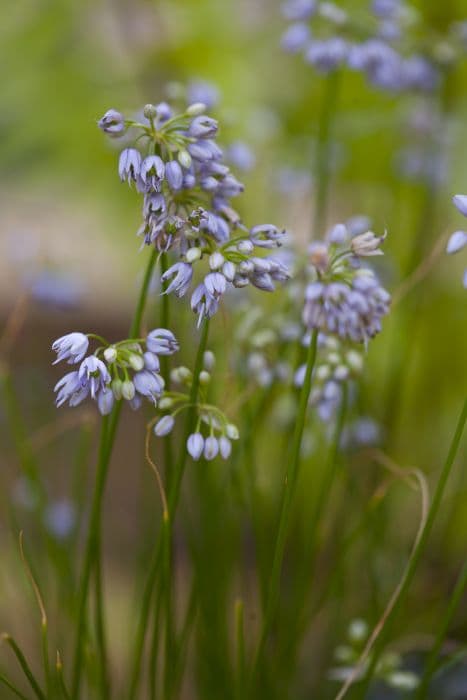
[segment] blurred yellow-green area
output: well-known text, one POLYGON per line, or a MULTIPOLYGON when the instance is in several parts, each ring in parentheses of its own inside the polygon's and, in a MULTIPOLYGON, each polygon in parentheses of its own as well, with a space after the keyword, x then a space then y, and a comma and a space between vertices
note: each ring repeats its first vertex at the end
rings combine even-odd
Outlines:
MULTIPOLYGON (((309 239, 315 201, 314 152, 325 80, 299 57, 285 54, 279 46, 285 24, 277 0, 4 0, 0 5, 0 63, 2 67, 0 123, 0 332, 3 338, 1 373, 22 419, 16 435, 0 403, 1 508, 0 513, 0 627, 15 633, 27 650, 38 648, 39 619, 18 554, 17 533, 24 529, 26 546, 55 614, 68 581, 54 582, 54 564, 40 564, 44 551, 20 476, 20 466, 37 453, 50 499, 62 499, 78 485, 85 503, 91 476, 75 472, 85 440, 94 445, 98 418, 91 407, 55 412, 52 389, 60 374, 52 367, 51 341, 76 329, 116 338, 125 337, 147 255, 136 235, 141 219, 139 195, 117 179, 118 146, 98 129, 97 121, 110 107, 132 116, 146 104, 167 100, 195 80, 213 83, 221 95, 214 113, 221 123, 219 141, 226 146, 242 140, 255 155, 255 167, 239 176, 246 186, 238 207, 246 223, 273 222, 291 231, 304 250, 309 239), (79 302, 59 307, 44 303, 31 289, 52 274, 78 292, 79 302), (280 187, 284 173, 294 173, 293 187, 280 187), (91 427, 83 439, 75 430, 82 421, 91 427)), ((386 287, 394 294, 394 307, 379 337, 369 347, 357 412, 379 423, 384 449, 396 465, 419 467, 433 486, 447 452, 466 390, 467 292, 461 284, 466 255, 445 256, 446 237, 465 223, 450 201, 455 193, 467 193, 467 61, 451 73, 442 94, 442 145, 447 173, 436 186, 404 177, 398 167, 401 152, 413 143, 406 120, 423 98, 382 93, 370 88, 358 73, 343 74, 333 128, 332 170, 328 226, 360 214, 370 217, 374 232, 389 232, 378 268, 386 287)), ((390 490, 377 517, 369 519, 369 535, 353 549, 336 584, 335 604, 306 635, 300 670, 305 681, 290 698, 312 697, 314 668, 324 677, 331 643, 337 643, 354 616, 374 623, 398 582, 420 519, 419 496, 370 459, 351 456, 347 462, 348 475, 340 477, 323 530, 328 545, 322 556, 322 572, 333 571, 334 536, 358 523, 356 505, 379 498, 378 488, 390 490)), ((197 512, 196 489, 202 489, 199 467, 189 468, 180 520, 194 541, 180 533, 176 541, 180 596, 186 596, 188 551, 201 549, 212 535, 203 518, 216 518, 218 559, 206 564, 217 577, 227 576, 224 549, 234 545, 241 554, 227 586, 231 626, 235 596, 245 597, 245 625, 257 630, 256 588, 250 530, 257 528, 266 559, 269 555, 283 473, 276 457, 291 431, 272 416, 257 436, 252 425, 258 488, 264 495, 255 525, 245 522, 246 463, 217 464, 209 514, 197 512)), ((156 485, 144 459, 144 419, 129 412, 117 440, 105 505, 105 552, 114 674, 123 683, 120 664, 130 644, 132 564, 145 562, 152 542, 142 540, 141 516, 147 532, 159 525, 160 511, 156 485)), ((466 554, 467 528, 466 445, 460 449, 429 547, 396 628, 405 649, 420 648, 436 627, 466 554)), ((216 318, 211 340, 218 356, 217 399, 238 421, 246 416, 237 399, 242 388, 233 375, 239 361, 233 320, 227 311, 216 318)), ((305 459, 287 565, 300 561, 302 536, 325 464, 318 450, 305 459)), ((467 15, 465 0, 426 0, 417 5, 435 31, 467 15)), ((180 300, 174 300, 173 318, 182 341, 181 362, 192 366, 195 319, 180 300)), ((467 645, 467 608, 463 600, 451 629, 454 649, 467 645)), ((265 316, 273 313, 275 300, 253 293, 248 304, 262 304, 265 316)), ((216 697, 205 668, 197 668, 204 691, 196 697, 216 697)), ((6 648, 0 652, 0 668, 16 673, 6 648)), ((66 545, 59 544, 48 556, 60 568, 66 545)), ((148 317, 158 319, 159 298, 154 291, 148 317)), ((366 0, 353 0, 347 7, 364 9, 366 0)), ((190 682, 180 697, 192 697, 190 682)), ((209 571, 199 579, 208 586, 209 571)), ((313 697, 334 697, 327 691, 313 697)))

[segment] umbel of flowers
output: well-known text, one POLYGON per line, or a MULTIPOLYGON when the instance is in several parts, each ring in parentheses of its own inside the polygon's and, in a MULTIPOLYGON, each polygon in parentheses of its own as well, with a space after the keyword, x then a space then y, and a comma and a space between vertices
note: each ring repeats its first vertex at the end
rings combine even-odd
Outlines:
POLYGON ((306 61, 322 73, 328 73, 345 66, 363 73, 371 84, 381 89, 396 92, 407 90, 431 91, 438 85, 441 73, 447 67, 455 63, 465 50, 465 43, 459 25, 450 26, 447 36, 434 34, 429 42, 419 39, 424 35, 420 31, 421 15, 414 6, 403 0, 373 0, 369 5, 370 11, 359 16, 354 12, 350 14, 340 4, 317 0, 288 0, 283 5, 283 14, 290 24, 282 39, 282 47, 289 52, 303 54, 306 61))
POLYGON ((326 334, 335 334, 346 342, 367 344, 368 340, 381 331, 381 319, 388 313, 390 304, 390 295, 380 284, 374 272, 362 263, 362 258, 383 254, 380 247, 386 236, 377 236, 371 231, 350 238, 347 226, 339 224, 329 232, 325 241, 313 243, 309 249, 312 281, 306 288, 303 315, 304 324, 310 330, 315 329, 326 334))
POLYGON ((76 369, 66 374, 55 386, 57 408, 66 403, 73 407, 79 405, 89 396, 96 401, 101 415, 110 414, 116 400, 124 399, 129 402, 133 410, 139 408, 144 397, 155 404, 162 395, 164 388, 164 381, 160 373, 160 356, 171 355, 179 349, 178 343, 171 331, 164 329, 154 329, 145 338, 125 340, 112 344, 93 334, 86 335, 78 332, 71 333, 60 338, 53 343, 52 348, 58 355, 55 363, 65 360, 72 365, 79 365, 76 369), (102 344, 97 347, 93 354, 87 355, 91 338, 97 338, 102 344))
POLYGON ((119 176, 143 194, 143 221, 138 232, 145 244, 163 252, 172 251, 177 261, 163 274, 162 281, 167 284, 165 292, 182 298, 191 287, 195 269, 205 260, 203 279, 191 293, 191 307, 201 320, 216 313, 221 298, 229 288, 241 288, 250 285, 265 291, 274 291, 275 282, 285 281, 289 276, 286 267, 273 256, 259 255, 262 251, 280 246, 285 232, 270 224, 261 224, 247 229, 230 201, 244 190, 243 186, 230 171, 223 158, 223 152, 217 142, 218 122, 205 114, 206 106, 200 103, 191 104, 182 114, 175 115, 167 103, 145 106, 143 121, 128 120, 114 110, 109 110, 99 122, 100 127, 111 136, 124 136, 136 146, 123 148, 119 160, 119 176))

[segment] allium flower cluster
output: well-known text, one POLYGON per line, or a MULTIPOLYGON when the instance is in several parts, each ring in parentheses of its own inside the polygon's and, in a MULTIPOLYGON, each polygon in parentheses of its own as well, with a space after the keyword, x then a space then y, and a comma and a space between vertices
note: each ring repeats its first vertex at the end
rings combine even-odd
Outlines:
MULTIPOLYGON (((454 254, 462 250, 467 244, 467 231, 459 230, 452 234, 448 242, 446 252, 449 254, 454 254)), ((467 195, 458 194, 454 196, 453 201, 454 204, 460 213, 467 217, 467 195)), ((465 288, 467 289, 467 267, 464 272, 463 283, 465 288)))
POLYGON ((110 413, 116 401, 123 399, 129 402, 133 409, 139 408, 144 397, 155 405, 163 394, 164 381, 160 374, 160 355, 173 355, 178 349, 178 344, 171 331, 164 329, 155 329, 148 334, 146 338, 135 340, 124 340, 112 345, 92 334, 71 333, 60 338, 53 343, 52 348, 57 354, 56 363, 64 360, 71 365, 79 365, 78 368, 66 374, 55 386, 57 408, 66 403, 73 407, 79 405, 89 396, 96 401, 101 414, 106 415, 110 413), (90 338, 96 338, 103 343, 97 347, 93 354, 87 356, 90 338))
POLYGON ((369 13, 362 17, 344 9, 334 2, 311 0, 287 0, 283 6, 283 14, 291 23, 282 38, 282 47, 290 53, 302 53, 306 61, 325 74, 345 66, 363 73, 372 85, 384 90, 400 92, 406 90, 432 91, 438 84, 442 67, 455 61, 463 49, 458 29, 451 27, 447 37, 433 37, 433 41, 421 45, 419 37, 424 35, 420 30, 421 17, 415 8, 402 0, 372 0, 369 13))
POLYGON ((309 330, 316 329, 323 333, 336 335, 353 343, 366 343, 381 330, 381 319, 388 313, 390 304, 390 295, 379 283, 373 271, 362 264, 362 258, 383 254, 380 247, 386 236, 377 236, 370 231, 351 237, 348 228, 343 224, 338 224, 328 233, 325 241, 313 243, 309 249, 309 260, 314 280, 306 287, 303 320, 309 330))
MULTIPOLYGON (((240 437, 236 426, 229 422, 224 413, 217 407, 206 402, 206 389, 211 379, 211 372, 215 364, 215 358, 212 352, 207 351, 204 356, 204 368, 199 377, 200 384, 199 397, 196 407, 197 417, 195 431, 187 437, 186 450, 196 462, 202 457, 209 461, 219 456, 226 460, 230 457, 232 446, 232 440, 236 440, 240 437)), ((156 436, 161 437, 169 434, 173 429, 179 414, 192 408, 190 401, 190 391, 194 376, 186 366, 175 367, 171 372, 171 380, 175 383, 180 385, 187 391, 166 392, 158 404, 158 408, 163 414, 154 424, 154 432, 156 436)))
MULTIPOLYGON (((310 395, 310 404, 316 407, 319 417, 324 421, 330 421, 341 403, 343 385, 353 379, 357 379, 361 374, 364 364, 364 358, 361 349, 341 340, 337 337, 319 334, 318 339, 318 352, 312 379, 312 391, 310 395)), ((306 370, 306 365, 301 365, 295 373, 294 381, 296 386, 302 386, 305 378, 306 370)), ((310 342, 309 334, 306 340, 310 342)))
POLYGON ((205 114, 206 106, 200 103, 191 104, 182 114, 174 115, 168 104, 162 103, 156 106, 148 105, 144 108, 145 122, 117 118, 115 110, 111 110, 98 122, 103 131, 115 135, 115 122, 134 132, 136 147, 126 148, 120 153, 119 168, 120 178, 136 188, 143 196, 143 222, 138 232, 146 245, 154 246, 161 251, 174 251, 178 259, 164 274, 162 280, 167 285, 165 291, 183 297, 191 287, 195 269, 202 260, 209 261, 203 281, 195 287, 191 297, 191 307, 201 320, 216 313, 221 298, 229 288, 251 285, 265 291, 273 291, 275 282, 286 281, 288 274, 284 266, 273 257, 259 255, 262 250, 280 247, 285 232, 270 224, 246 227, 232 206, 231 199, 241 194, 244 188, 225 163, 223 152, 217 143, 218 122, 205 114))

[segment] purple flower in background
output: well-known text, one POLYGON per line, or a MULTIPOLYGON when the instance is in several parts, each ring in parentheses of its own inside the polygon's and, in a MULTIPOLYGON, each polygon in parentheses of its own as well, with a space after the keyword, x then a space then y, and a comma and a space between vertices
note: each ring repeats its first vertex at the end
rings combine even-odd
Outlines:
MULTIPOLYGON (((446 250, 447 254, 454 254, 460 251, 467 246, 467 231, 459 230, 452 234, 448 242, 446 250)), ((460 213, 467 217, 467 195, 458 194, 453 197, 453 202, 460 213)), ((467 289, 467 269, 466 269, 463 276, 463 286, 467 289)))
POLYGON ((314 15, 317 9, 317 4, 316 0, 289 0, 282 5, 282 12, 285 18, 289 20, 296 21, 304 20, 308 19, 314 15))
POLYGON ((312 40, 309 44, 305 54, 306 61, 315 66, 317 70, 323 73, 328 73, 340 66, 346 61, 349 51, 349 47, 346 41, 339 37, 334 37, 324 40, 312 40))
POLYGON ((50 533, 60 540, 64 540, 68 538, 73 531, 76 524, 76 512, 73 504, 67 500, 60 500, 48 506, 44 514, 46 527, 50 533))
POLYGON ((89 340, 87 336, 78 332, 74 332, 58 338, 52 345, 52 350, 57 353, 57 358, 53 364, 56 364, 63 360, 67 360, 69 364, 75 364, 81 361, 87 352, 89 345, 89 340))
POLYGON ((298 22, 289 26, 282 36, 281 45, 284 50, 289 53, 297 53, 304 49, 311 37, 310 27, 302 22, 298 22))
POLYGON ((207 108, 210 109, 216 106, 220 98, 218 89, 214 84, 206 81, 197 80, 190 83, 187 91, 188 103, 190 104, 200 103, 206 105, 207 108))
POLYGON ((226 152, 226 156, 233 165, 240 170, 245 171, 251 170, 255 164, 255 155, 248 145, 241 141, 236 141, 229 146, 226 152))

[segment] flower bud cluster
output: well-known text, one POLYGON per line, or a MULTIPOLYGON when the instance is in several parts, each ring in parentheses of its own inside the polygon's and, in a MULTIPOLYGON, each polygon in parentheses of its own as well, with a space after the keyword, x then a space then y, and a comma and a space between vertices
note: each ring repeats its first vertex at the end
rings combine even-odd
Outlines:
POLYGON ((382 318, 388 313, 390 304, 390 295, 379 283, 375 274, 371 269, 362 265, 361 259, 367 257, 381 254, 380 247, 386 236, 377 236, 371 232, 360 233, 352 238, 345 224, 338 224, 328 233, 325 241, 313 243, 308 250, 313 280, 306 288, 303 321, 309 330, 316 329, 327 334, 333 334, 353 343, 366 343, 380 331, 382 318))
MULTIPOLYGON (((334 652, 334 657, 337 665, 329 671, 329 679, 344 683, 354 672, 355 667, 359 664, 360 658, 369 636, 369 627, 365 620, 356 619, 351 621, 347 631, 347 638, 345 643, 337 646, 334 652)), ((404 693, 413 691, 419 686, 419 678, 414 672, 403 669, 403 660, 400 654, 391 651, 387 651, 382 653, 376 665, 375 672, 375 677, 391 688, 404 693)), ((371 662, 371 653, 361 671, 362 677, 371 662)))
POLYGON ((223 151, 216 142, 219 122, 205 114, 206 106, 201 103, 191 104, 183 113, 174 115, 169 105, 162 103, 156 106, 148 105, 144 109, 145 121, 137 122, 125 118, 114 110, 109 110, 99 122, 103 131, 115 136, 131 129, 138 147, 127 147, 120 153, 119 174, 122 180, 134 185, 143 196, 143 223, 138 232, 146 245, 154 245, 159 251, 175 251, 179 259, 164 273, 163 282, 167 283, 166 292, 183 297, 191 286, 195 266, 202 260, 208 263, 208 271, 191 295, 191 308, 201 318, 210 317, 217 311, 220 299, 228 288, 252 285, 264 291, 273 291, 275 282, 285 281, 289 276, 285 267, 272 256, 264 257, 258 253, 263 249, 272 249, 281 245, 285 232, 270 224, 245 227, 230 201, 245 189, 225 164, 223 151))
MULTIPOLYGON (((312 378, 312 390, 310 396, 310 404, 316 407, 319 417, 326 422, 332 419, 341 402, 343 385, 353 379, 357 379, 361 375, 364 365, 364 356, 360 348, 341 340, 335 336, 329 336, 319 333, 318 338, 317 358, 312 378)), ((295 373, 294 382, 297 387, 302 386, 305 378, 306 370, 306 365, 301 365, 295 373)), ((309 333, 305 342, 310 343, 309 333)))
POLYGON ((65 375, 55 386, 57 408, 66 403, 73 407, 79 405, 89 396, 96 401, 101 414, 106 415, 110 413, 116 401, 123 399, 129 402, 133 409, 139 408, 144 397, 156 405, 164 391, 164 381, 160 373, 160 356, 170 355, 179 350, 178 343, 171 331, 164 329, 155 329, 142 339, 130 339, 111 344, 97 336, 74 332, 57 339, 51 347, 58 354, 55 363, 65 360, 72 365, 80 364, 77 369, 65 375), (95 338, 102 342, 91 355, 86 356, 88 351, 90 338, 95 338))
MULTIPOLYGON (((199 377, 199 398, 196 405, 197 419, 195 431, 188 436, 186 448, 191 457, 196 461, 203 457, 209 462, 219 456, 226 460, 230 457, 232 446, 232 440, 237 440, 239 436, 238 430, 234 424, 230 423, 224 413, 217 407, 205 401, 206 390, 211 380, 211 372, 215 364, 213 352, 207 351, 204 356, 203 368, 199 377)), ((190 402, 190 392, 193 381, 192 372, 186 367, 180 366, 171 370, 171 380, 175 383, 181 385, 186 391, 166 391, 158 403, 158 408, 163 414, 154 424, 154 434, 159 437, 165 436, 172 432, 179 414, 193 408, 190 402)))
POLYGON ((335 2, 311 0, 287 0, 283 6, 283 14, 290 24, 282 38, 282 47, 290 53, 302 53, 306 61, 322 73, 328 73, 345 66, 363 73, 371 84, 381 89, 396 92, 412 90, 427 92, 434 90, 438 84, 442 69, 458 60, 465 49, 459 25, 451 25, 447 35, 434 35, 429 42, 421 43, 420 37, 425 36, 428 30, 421 31, 422 15, 412 6, 403 0, 373 0, 370 10, 365 16, 348 12, 335 2))

